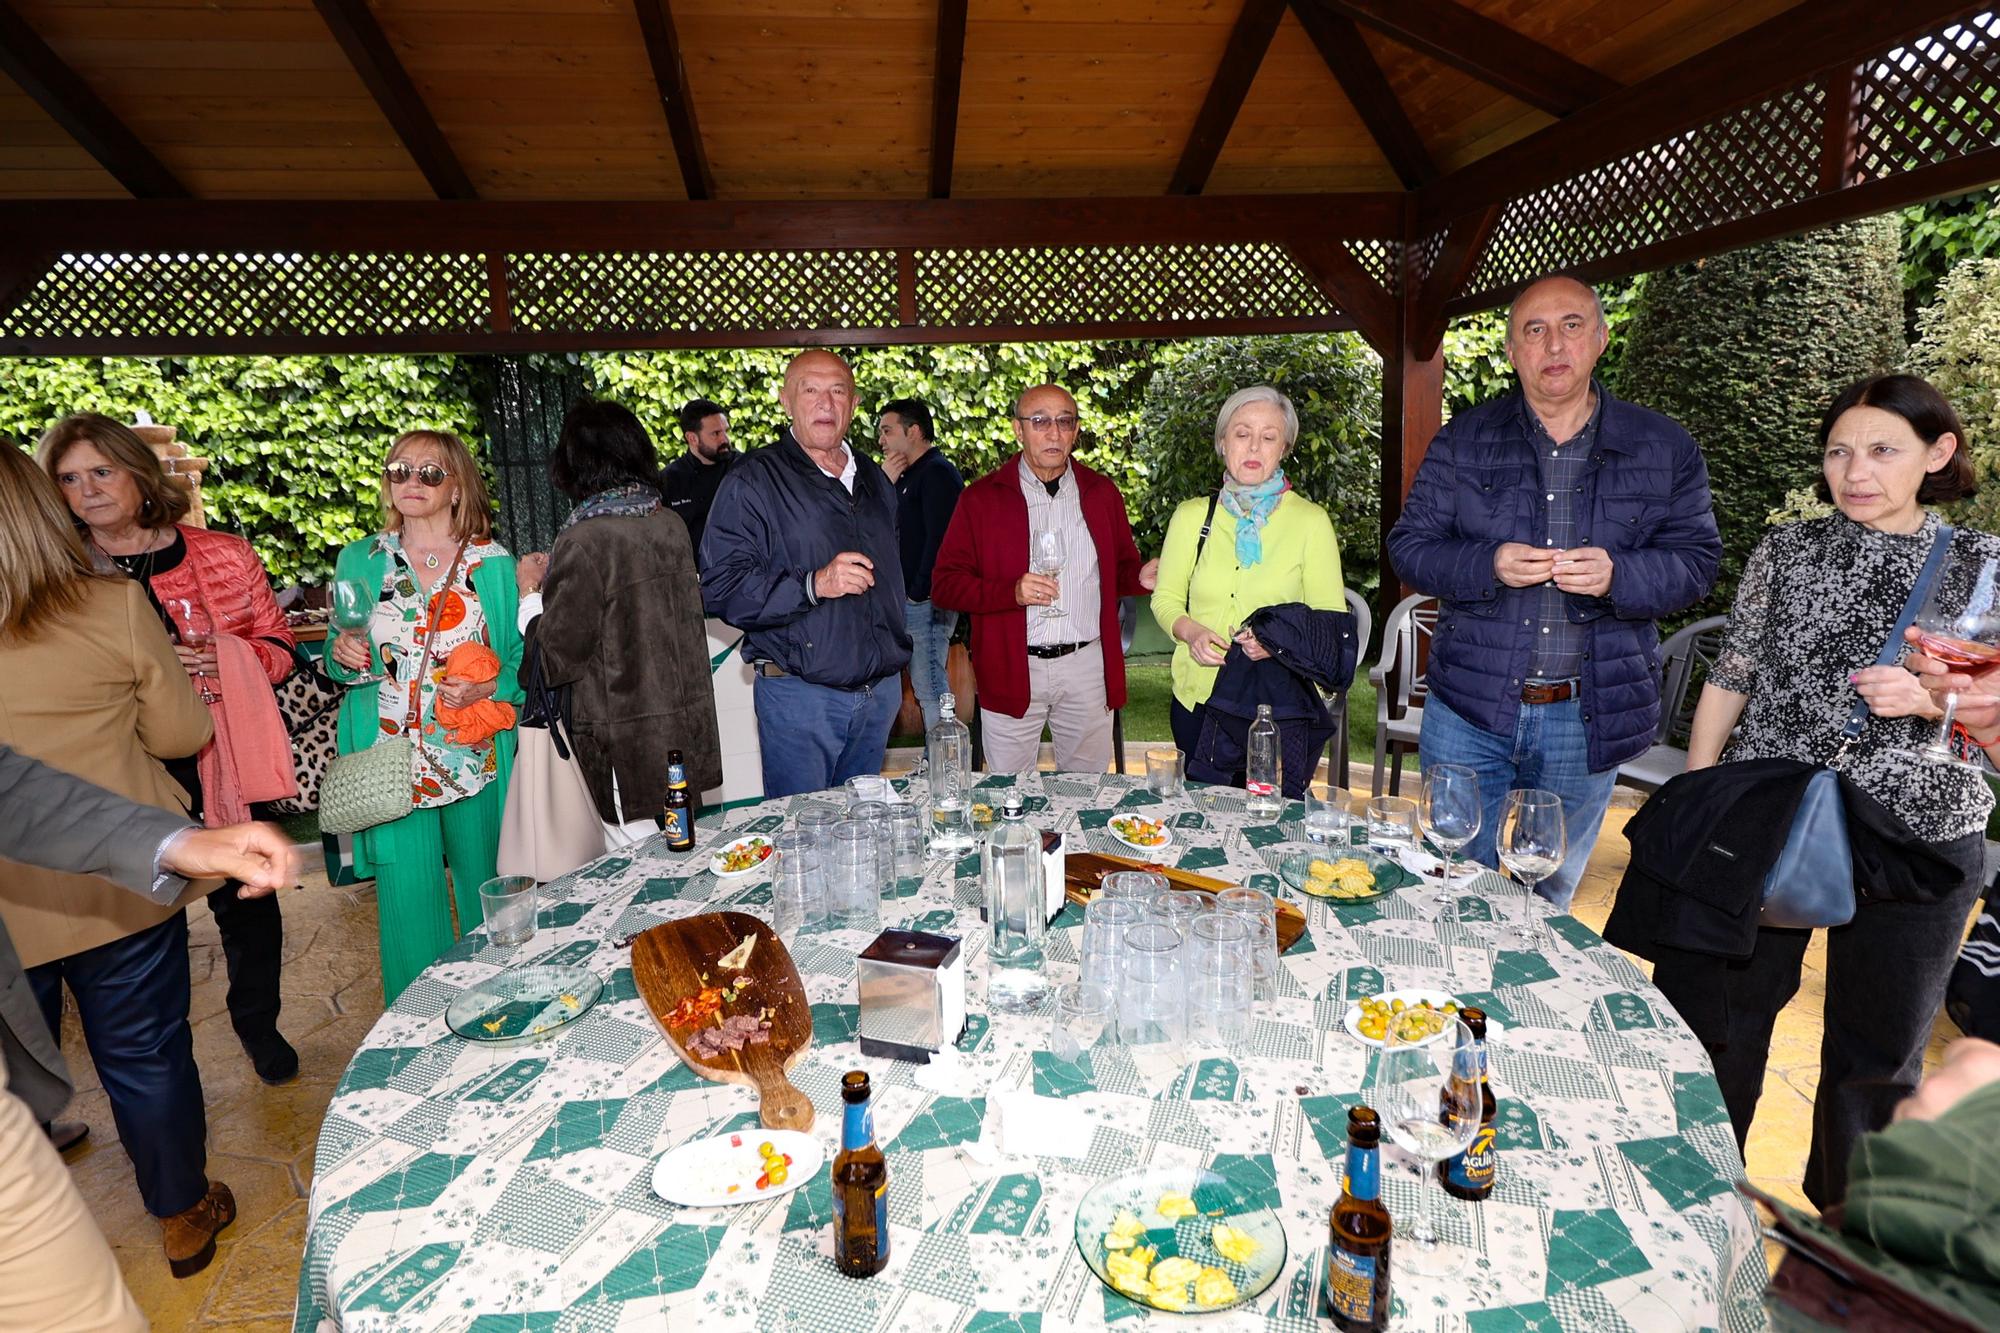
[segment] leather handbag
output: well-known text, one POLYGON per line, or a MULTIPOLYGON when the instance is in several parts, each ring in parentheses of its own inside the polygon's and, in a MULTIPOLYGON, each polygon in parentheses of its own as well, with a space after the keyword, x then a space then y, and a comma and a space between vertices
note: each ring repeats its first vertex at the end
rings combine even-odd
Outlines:
MULTIPOLYGON (((1823 928, 1843 925, 1853 918, 1856 907, 1851 849, 1839 776, 1831 767, 1823 767, 1811 777, 1794 814, 1785 844, 1763 881, 1761 925, 1779 928, 1823 928)), ((1942 524, 1922 569, 1874 665, 1891 665, 1898 657, 1907 631, 1926 597, 1952 540, 1953 528, 1942 524)), ((1865 700, 1855 703, 1842 730, 1842 754, 1859 738, 1870 714, 1865 700)))
POLYGON ((527 875, 544 882, 560 877, 606 853, 605 829, 564 729, 567 718, 568 690, 550 690, 544 679, 539 647, 531 644, 524 673, 524 703, 512 775, 504 809, 496 865, 500 875, 527 875))
MULTIPOLYGON (((387 823, 411 813, 413 778, 421 737, 418 721, 422 695, 419 690, 414 697, 400 734, 379 737, 367 748, 336 756, 328 766, 319 790, 319 822, 323 833, 350 834, 387 823)), ((442 607, 442 598, 433 600, 432 614, 425 630, 418 680, 429 670, 432 645, 442 607)), ((441 586, 448 589, 454 580, 465 550, 462 543, 441 586)))

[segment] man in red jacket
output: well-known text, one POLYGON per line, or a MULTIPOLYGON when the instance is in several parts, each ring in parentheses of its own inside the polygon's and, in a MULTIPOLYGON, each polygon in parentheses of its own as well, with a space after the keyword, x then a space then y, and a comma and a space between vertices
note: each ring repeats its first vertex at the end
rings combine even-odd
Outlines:
POLYGON ((1022 451, 964 489, 942 542, 931 579, 934 604, 972 616, 971 652, 978 684, 987 766, 992 772, 1030 772, 1038 766, 1040 738, 1047 724, 1059 770, 1106 772, 1112 757, 1112 711, 1125 703, 1126 687, 1118 611, 1119 597, 1152 589, 1156 562, 1141 564, 1120 492, 1112 481, 1071 459, 1078 439, 1078 412, 1074 397, 1057 385, 1043 385, 1026 391, 1014 407, 1013 426, 1022 451))

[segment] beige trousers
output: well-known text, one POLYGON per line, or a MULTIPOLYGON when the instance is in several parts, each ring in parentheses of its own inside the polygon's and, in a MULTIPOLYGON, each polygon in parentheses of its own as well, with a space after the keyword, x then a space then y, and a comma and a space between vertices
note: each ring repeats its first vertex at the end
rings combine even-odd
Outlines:
POLYGON ((145 1331, 149 1325, 126 1288, 108 1243, 88 1212, 61 1159, 20 1099, 0 1090, 0 1333, 97 1333, 101 1330, 145 1331))
POLYGON ((1107 703, 1101 640, 1063 657, 1048 660, 1029 655, 1030 703, 1025 716, 1018 718, 980 708, 986 770, 996 773, 1028 772, 1038 768, 1041 736, 1045 722, 1052 739, 1057 771, 1107 772, 1112 760, 1113 715, 1107 703))

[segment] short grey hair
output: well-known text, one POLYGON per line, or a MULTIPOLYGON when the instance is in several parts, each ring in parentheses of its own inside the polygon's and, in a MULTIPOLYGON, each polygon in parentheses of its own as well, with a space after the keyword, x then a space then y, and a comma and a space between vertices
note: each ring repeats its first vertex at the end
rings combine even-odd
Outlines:
POLYGON ((1510 301, 1506 313, 1506 338, 1511 341, 1514 333, 1514 319, 1515 307, 1523 296, 1536 285, 1555 279, 1566 279, 1577 283, 1589 293, 1599 328, 1608 331, 1608 325, 1601 296, 1593 285, 1564 272, 1552 272, 1535 277, 1519 287, 1510 301))
POLYGON ((1285 443, 1287 451, 1295 446, 1300 428, 1299 418, 1292 401, 1283 393, 1268 385, 1255 385, 1235 391, 1223 402, 1216 421, 1214 437, 1216 451, 1219 457, 1223 455, 1226 431, 1233 417, 1246 406, 1259 403, 1273 405, 1281 410, 1285 424, 1285 443))

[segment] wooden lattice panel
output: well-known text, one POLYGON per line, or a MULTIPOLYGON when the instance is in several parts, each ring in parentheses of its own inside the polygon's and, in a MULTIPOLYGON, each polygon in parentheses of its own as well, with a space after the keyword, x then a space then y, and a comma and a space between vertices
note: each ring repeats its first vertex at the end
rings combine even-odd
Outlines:
POLYGON ((1985 14, 1916 41, 1862 67, 1858 81, 1858 119, 1851 181, 1856 183, 1931 166, 2000 144, 2000 16, 1985 14))
POLYGON ((898 323, 897 266, 895 252, 882 250, 831 250, 823 251, 647 253, 524 254, 508 255, 509 293, 515 328, 521 332, 634 334, 867 329, 893 327, 898 323))
POLYGON ((1738 111, 1508 204, 1466 291, 1483 294, 1507 289, 1540 275, 1581 265, 1799 202, 1817 190, 1822 129, 1820 88, 1808 85, 1738 111))
POLYGON ((1231 321, 1332 318, 1338 311, 1281 246, 1266 244, 920 250, 915 255, 918 324, 939 327, 1004 327, 1136 322, 1231 321))
POLYGON ((474 334, 489 331, 487 282, 483 256, 462 254, 84 254, 63 256, 38 280, 0 325, 0 339, 57 339, 272 338, 474 334))
POLYGON ((1440 231, 1423 238, 1410 247, 1409 257, 1411 278, 1416 283, 1421 284, 1427 282, 1442 252, 1446 239, 1446 233, 1440 231))
POLYGON ((1399 247, 1390 241, 1378 239, 1344 241, 1345 247, 1349 253, 1377 283, 1392 294, 1399 290, 1399 247))

